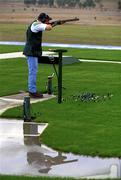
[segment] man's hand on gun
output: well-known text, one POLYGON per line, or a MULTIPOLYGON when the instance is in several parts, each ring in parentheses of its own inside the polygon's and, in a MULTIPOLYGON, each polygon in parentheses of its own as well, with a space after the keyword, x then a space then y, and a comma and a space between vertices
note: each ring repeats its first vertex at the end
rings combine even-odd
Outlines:
POLYGON ((55 26, 65 24, 60 20, 56 20, 58 21, 55 21, 49 24, 53 25, 51 26, 54 27, 55 26))

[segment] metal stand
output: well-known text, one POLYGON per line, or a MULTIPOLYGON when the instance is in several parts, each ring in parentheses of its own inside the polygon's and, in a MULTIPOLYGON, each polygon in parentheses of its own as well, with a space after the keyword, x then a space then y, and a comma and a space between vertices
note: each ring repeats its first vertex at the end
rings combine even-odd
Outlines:
POLYGON ((60 104, 62 101, 62 56, 64 52, 67 52, 67 50, 63 49, 58 49, 54 50, 51 50, 51 51, 59 53, 58 54, 58 75, 57 73, 56 71, 58 82, 58 103, 60 104))
POLYGON ((23 110, 23 117, 25 122, 31 121, 30 107, 30 98, 31 97, 27 96, 25 98, 24 96, 23 110))

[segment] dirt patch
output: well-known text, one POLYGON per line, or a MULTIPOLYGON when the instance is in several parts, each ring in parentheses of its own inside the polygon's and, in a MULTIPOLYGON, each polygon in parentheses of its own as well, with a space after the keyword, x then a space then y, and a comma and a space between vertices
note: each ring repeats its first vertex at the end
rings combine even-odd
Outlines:
POLYGON ((121 21, 121 12, 116 9, 110 9, 110 10, 106 8, 101 10, 102 9, 68 9, 56 8, 52 8, 33 6, 26 7, 23 3, 0 3, 0 22, 4 23, 8 22, 17 23, 25 23, 30 22, 37 17, 39 13, 44 12, 48 13, 53 19, 65 19, 77 17, 81 19, 79 20, 81 21, 75 22, 77 24, 90 25, 119 25, 121 21))

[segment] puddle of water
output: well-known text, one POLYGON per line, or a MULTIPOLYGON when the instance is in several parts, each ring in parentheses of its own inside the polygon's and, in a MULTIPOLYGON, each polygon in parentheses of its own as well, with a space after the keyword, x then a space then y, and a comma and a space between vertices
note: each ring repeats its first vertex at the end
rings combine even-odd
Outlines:
POLYGON ((76 155, 69 153, 63 153, 55 151, 41 144, 40 145, 39 136, 43 131, 46 128, 47 124, 25 123, 21 120, 9 120, 1 119, 0 122, 0 174, 7 174, 28 175, 45 176, 43 175, 50 176, 74 177, 97 178, 115 178, 120 177, 120 173, 121 165, 120 159, 116 158, 106 158, 102 159, 98 157, 93 158, 89 157, 76 155))

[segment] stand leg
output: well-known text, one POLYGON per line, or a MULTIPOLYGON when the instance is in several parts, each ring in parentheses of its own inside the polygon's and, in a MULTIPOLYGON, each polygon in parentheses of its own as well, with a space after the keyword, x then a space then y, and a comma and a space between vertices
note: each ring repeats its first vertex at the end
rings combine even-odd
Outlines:
POLYGON ((58 75, 56 70, 55 67, 56 66, 53 66, 55 70, 57 77, 58 81, 58 103, 60 104, 62 101, 62 54, 65 52, 67 52, 67 50, 61 49, 56 49, 58 50, 54 50, 52 51, 58 53, 58 59, 59 57, 58 62, 59 60, 58 65, 58 75))
POLYGON ((62 101, 62 52, 59 52, 59 58, 58 71, 58 103, 61 103, 62 101))

